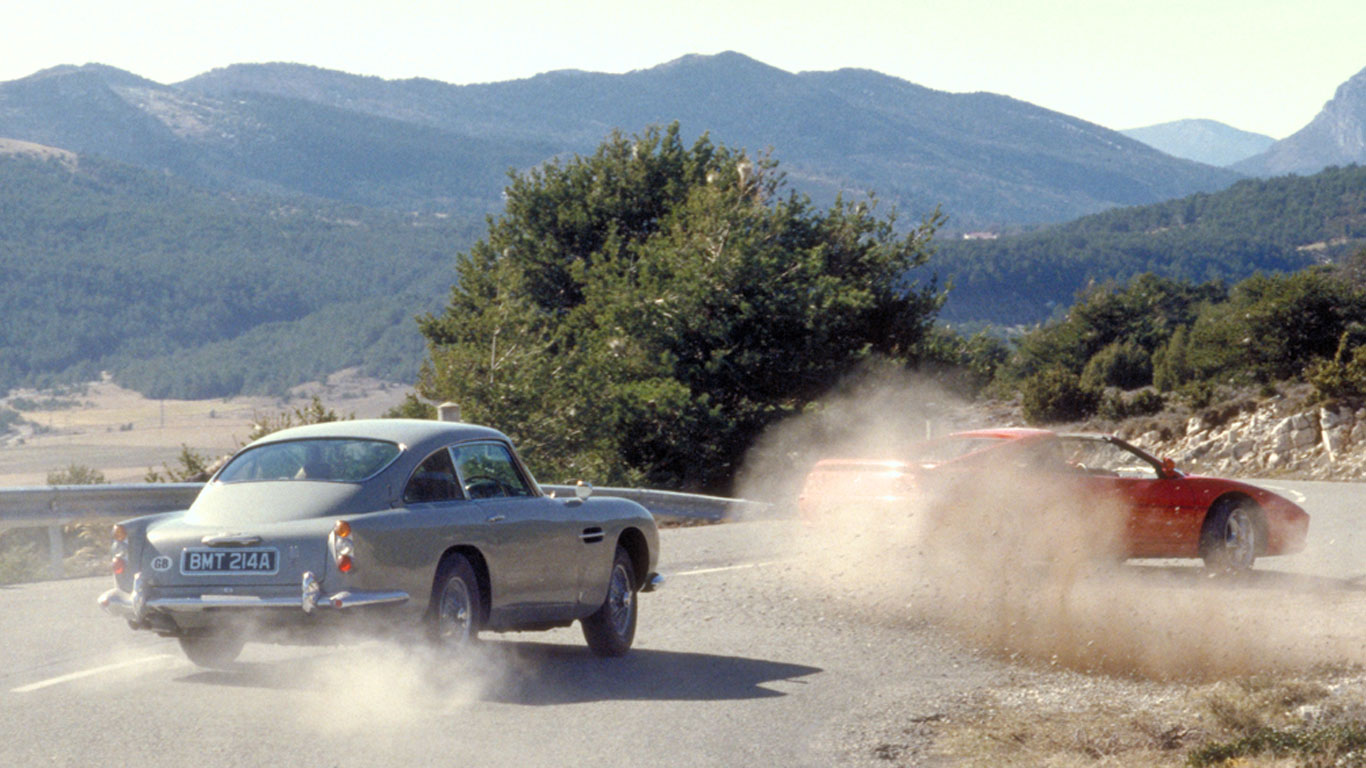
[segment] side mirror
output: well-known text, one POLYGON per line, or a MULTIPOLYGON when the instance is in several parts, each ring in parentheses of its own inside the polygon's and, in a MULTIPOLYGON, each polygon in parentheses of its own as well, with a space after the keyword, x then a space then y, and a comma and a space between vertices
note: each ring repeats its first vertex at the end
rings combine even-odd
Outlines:
POLYGON ((576 498, 582 501, 587 499, 593 494, 593 486, 588 481, 579 480, 576 484, 574 489, 576 498))
POLYGON ((1161 466, 1164 477, 1171 477, 1177 474, 1175 462, 1170 458, 1163 458, 1161 461, 1161 466))

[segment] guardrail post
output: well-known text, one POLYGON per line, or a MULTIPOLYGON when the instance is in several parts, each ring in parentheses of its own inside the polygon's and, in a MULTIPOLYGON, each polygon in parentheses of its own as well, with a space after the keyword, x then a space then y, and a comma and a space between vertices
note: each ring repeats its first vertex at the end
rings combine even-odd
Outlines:
POLYGON ((50 524, 48 528, 50 557, 50 566, 51 576, 55 579, 60 579, 64 577, 64 552, 62 526, 58 524, 50 524))

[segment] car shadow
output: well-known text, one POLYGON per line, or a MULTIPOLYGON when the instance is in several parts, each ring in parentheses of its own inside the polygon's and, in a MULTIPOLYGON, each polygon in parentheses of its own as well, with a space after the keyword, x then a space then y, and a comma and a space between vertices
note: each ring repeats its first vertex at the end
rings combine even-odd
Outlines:
POLYGON ((390 647, 374 662, 371 654, 349 655, 347 650, 302 658, 265 662, 239 661, 222 670, 199 670, 178 679, 181 683, 269 689, 327 691, 353 680, 379 675, 392 687, 409 687, 438 696, 446 689, 480 701, 538 706, 615 700, 716 701, 781 697, 787 693, 766 686, 771 683, 805 684, 804 678, 824 670, 817 667, 743 657, 636 648, 623 657, 606 659, 593 656, 586 648, 559 644, 497 640, 482 643, 464 658, 453 660, 426 649, 390 647))

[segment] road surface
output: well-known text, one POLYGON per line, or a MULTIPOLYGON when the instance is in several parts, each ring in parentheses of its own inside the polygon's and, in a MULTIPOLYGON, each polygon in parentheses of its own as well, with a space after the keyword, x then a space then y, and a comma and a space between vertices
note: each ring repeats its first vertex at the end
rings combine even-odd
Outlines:
MULTIPOLYGON (((0 766, 59 765, 233 766, 622 765, 675 766, 792 765, 796 766, 917 764, 929 754, 931 724, 989 691, 1065 684, 1121 695, 1133 683, 1014 660, 916 610, 899 611, 852 567, 848 574, 828 574, 831 565, 794 552, 801 526, 778 519, 663 531, 661 569, 670 576, 664 590, 643 596, 636 646, 624 659, 597 659, 588 653, 577 627, 545 633, 493 635, 467 661, 456 664, 435 659, 419 645, 374 640, 332 647, 249 646, 233 669, 207 672, 185 661, 174 641, 135 632, 96 609, 94 599, 109 580, 85 579, 0 587, 0 735, 0 766)), ((1363 487, 1347 484, 1277 482, 1278 489, 1301 498, 1313 517, 1309 547, 1302 555, 1258 561, 1259 582, 1231 590, 1328 590, 1337 604, 1365 605, 1366 541, 1362 517, 1363 487)), ((1126 565, 1133 573, 1174 572, 1200 582, 1196 563, 1126 565)))

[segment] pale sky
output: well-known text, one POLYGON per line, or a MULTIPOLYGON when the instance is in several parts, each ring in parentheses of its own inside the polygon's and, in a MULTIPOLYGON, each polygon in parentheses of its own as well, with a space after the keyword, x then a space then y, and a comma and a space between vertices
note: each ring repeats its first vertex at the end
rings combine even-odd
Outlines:
POLYGON ((944 0, 669 0, 602 0, 465 2, 458 0, 218 0, 34 0, 10 5, 0 30, 0 82, 60 64, 103 63, 167 84, 234 63, 285 61, 392 79, 422 77, 458 84, 521 78, 559 68, 617 73, 650 67, 689 53, 712 54, 731 49, 787 71, 870 68, 924 86, 954 92, 986 91, 1004 94, 1120 130, 1185 118, 1207 118, 1281 139, 1308 123, 1341 83, 1366 67, 1366 0, 944 0))

